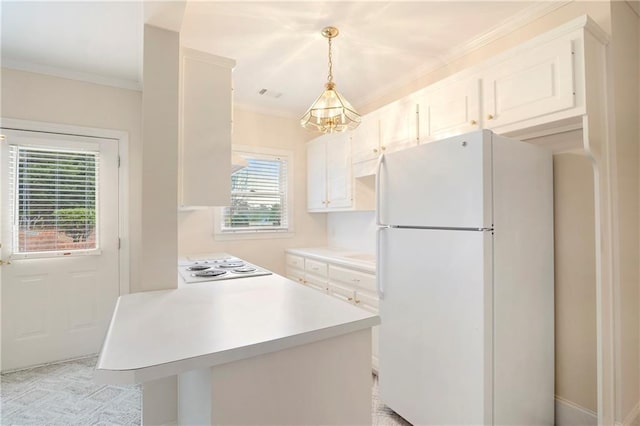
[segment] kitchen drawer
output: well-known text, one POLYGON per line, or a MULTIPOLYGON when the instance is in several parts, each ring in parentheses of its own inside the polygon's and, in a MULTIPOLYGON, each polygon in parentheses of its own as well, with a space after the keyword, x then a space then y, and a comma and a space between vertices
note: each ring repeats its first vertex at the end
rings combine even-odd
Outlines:
POLYGON ((305 261, 305 271, 309 273, 323 277, 327 277, 327 263, 313 260, 306 258, 305 261))
POLYGON ((355 292, 354 290, 340 285, 338 284, 332 283, 329 287, 329 291, 331 295, 337 298, 345 301, 349 303, 353 303, 355 292))
POLYGON ((376 292, 376 280, 375 275, 352 270, 338 266, 330 265, 329 268, 329 277, 332 282, 337 281, 352 286, 359 287, 367 291, 376 292))
POLYGON ((287 267, 286 272, 288 278, 301 284, 304 284, 304 272, 303 270, 289 267, 287 267))
POLYGON ((291 254, 286 254, 286 263, 287 267, 291 267, 300 269, 304 269, 304 258, 300 256, 291 254))
POLYGON ((379 309, 379 300, 375 294, 371 294, 367 292, 361 291, 355 291, 355 301, 356 305, 362 308, 374 313, 378 313, 379 309))
POLYGON ((305 277, 305 283, 309 286, 313 288, 323 292, 326 293, 328 292, 327 285, 326 281, 321 277, 317 277, 307 274, 305 277))

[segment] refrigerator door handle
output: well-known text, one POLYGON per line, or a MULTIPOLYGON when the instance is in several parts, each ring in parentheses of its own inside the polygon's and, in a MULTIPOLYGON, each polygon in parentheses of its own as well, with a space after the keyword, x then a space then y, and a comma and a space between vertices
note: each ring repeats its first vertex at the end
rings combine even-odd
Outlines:
POLYGON ((376 289, 379 300, 384 298, 384 293, 382 285, 382 270, 381 253, 382 243, 381 245, 383 231, 388 228, 384 227, 377 228, 376 237, 376 289))
POLYGON ((381 186, 380 188, 382 166, 384 162, 384 154, 381 154, 378 159, 376 168, 375 183, 375 197, 376 203, 375 207, 376 215, 376 226, 382 226, 380 214, 381 198, 381 186))

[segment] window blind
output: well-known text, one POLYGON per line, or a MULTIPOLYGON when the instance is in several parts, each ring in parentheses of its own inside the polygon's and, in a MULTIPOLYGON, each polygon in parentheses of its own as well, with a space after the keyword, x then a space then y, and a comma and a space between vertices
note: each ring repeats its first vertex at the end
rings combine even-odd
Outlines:
POLYGON ((63 252, 98 249, 98 218, 96 214, 98 203, 99 154, 95 152, 68 151, 20 146, 10 146, 10 162, 9 171, 11 190, 13 234, 13 253, 18 254, 46 252, 63 252))
POLYGON ((271 231, 288 230, 287 173, 288 162, 285 158, 261 156, 260 158, 252 158, 247 155, 242 155, 247 158, 248 166, 232 175, 231 190, 231 206, 224 208, 223 215, 222 231, 271 231))

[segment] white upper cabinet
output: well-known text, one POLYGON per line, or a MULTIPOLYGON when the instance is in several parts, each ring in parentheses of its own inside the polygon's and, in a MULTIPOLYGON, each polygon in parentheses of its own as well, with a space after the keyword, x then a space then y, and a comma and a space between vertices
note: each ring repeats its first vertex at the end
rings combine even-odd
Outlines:
POLYGON ((385 106, 379 110, 380 136, 380 149, 385 153, 401 150, 411 146, 415 146, 418 142, 418 107, 417 102, 414 96, 408 96, 385 106))
POLYGON ((352 207, 351 144, 349 133, 338 133, 321 136, 307 143, 307 207, 309 211, 345 210, 352 207))
POLYGON ((448 79, 422 91, 418 92, 420 121, 419 126, 420 131, 419 140, 423 142, 455 135, 480 129, 480 79, 475 77, 460 79, 448 79))
POLYGON ((352 187, 351 164, 351 140, 348 134, 329 134, 326 141, 327 147, 327 158, 326 162, 327 178, 327 203, 329 208, 348 208, 352 206, 352 187))
POLYGON ((179 207, 216 206, 230 205, 231 143, 232 119, 232 83, 231 76, 235 61, 190 49, 182 48, 181 52, 180 71, 180 91, 179 124, 180 128, 179 155, 179 207))
POLYGON ((484 112, 484 127, 499 131, 500 127, 543 116, 562 110, 573 108, 575 104, 573 54, 572 39, 562 38, 531 49, 523 51, 485 70, 483 78, 484 112))
POLYGON ((352 159, 354 163, 357 163, 374 159, 378 157, 380 152, 380 132, 379 111, 374 111, 362 117, 361 123, 352 133, 352 159))
POLYGON ((307 144, 307 206, 308 210, 318 210, 326 208, 326 190, 327 180, 326 167, 327 153, 325 140, 318 138, 311 141, 307 144))

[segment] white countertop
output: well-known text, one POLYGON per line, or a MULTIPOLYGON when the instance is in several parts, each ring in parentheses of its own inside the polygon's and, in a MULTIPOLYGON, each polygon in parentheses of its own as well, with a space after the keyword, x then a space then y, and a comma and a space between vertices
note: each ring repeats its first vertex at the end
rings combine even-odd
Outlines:
POLYGON ((380 318, 376 315, 300 285, 281 276, 274 275, 194 284, 179 289, 138 293, 120 296, 96 367, 96 380, 105 383, 138 383, 153 380, 191 370, 239 360, 365 329, 380 324, 380 318))
POLYGON ((342 249, 338 248, 324 247, 312 247, 310 248, 294 248, 286 249, 287 253, 295 254, 341 265, 357 269, 376 274, 376 265, 375 254, 342 249))

